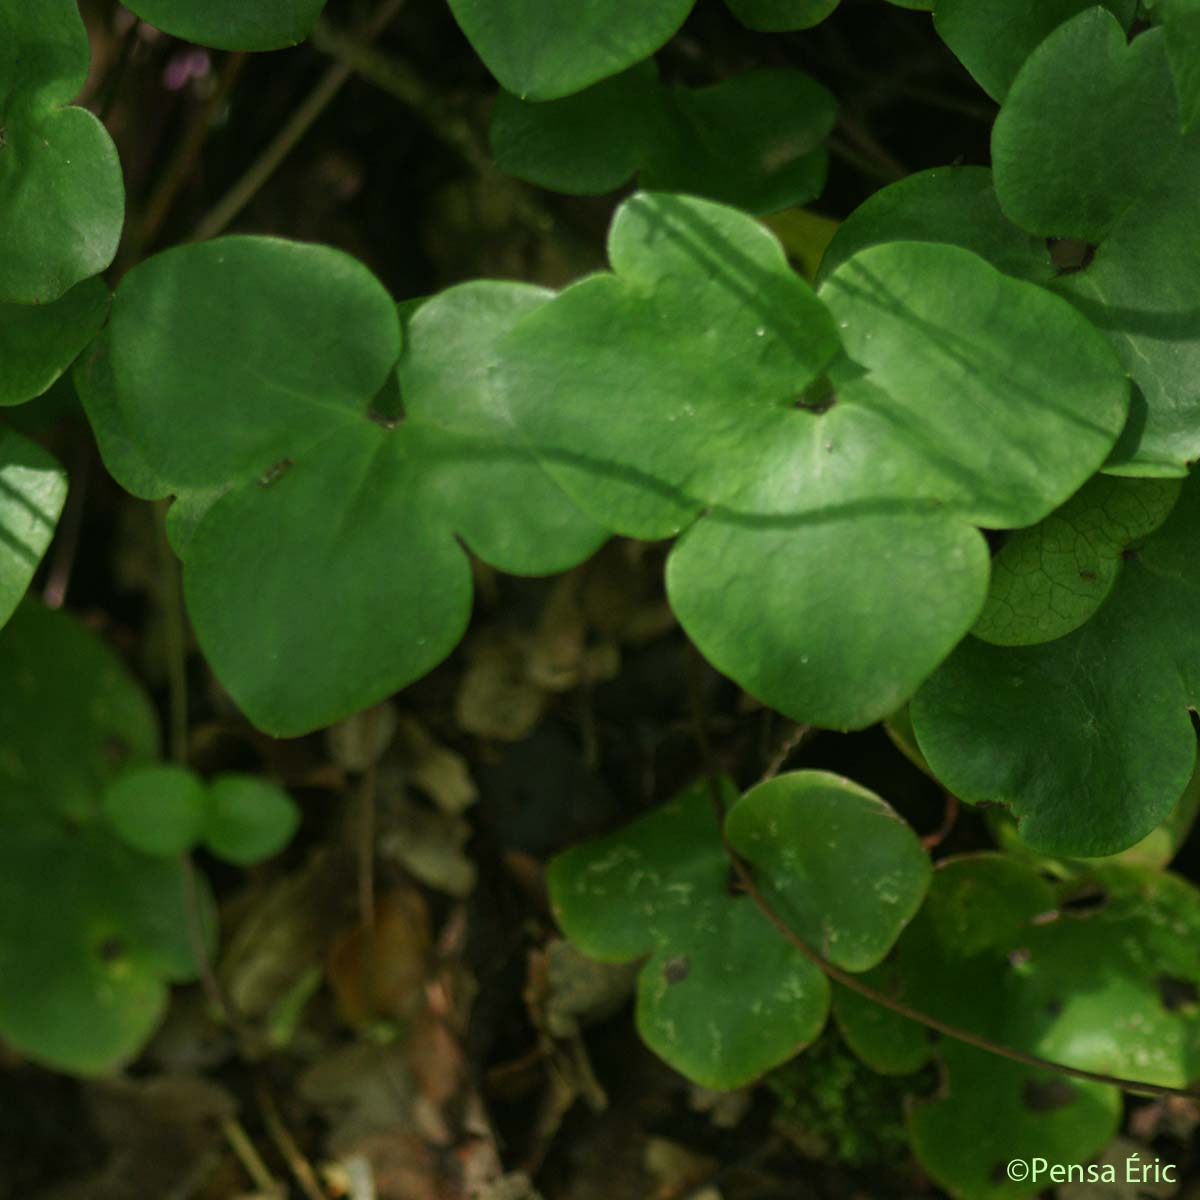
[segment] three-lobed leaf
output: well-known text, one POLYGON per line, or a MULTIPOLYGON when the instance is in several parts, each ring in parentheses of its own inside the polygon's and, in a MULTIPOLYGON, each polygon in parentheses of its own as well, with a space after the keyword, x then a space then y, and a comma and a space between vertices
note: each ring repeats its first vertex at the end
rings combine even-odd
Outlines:
MULTIPOLYGON (((570 849, 553 860, 547 873, 552 905, 564 933, 589 956, 621 963, 648 955, 638 980, 637 1024, 644 1041, 671 1065, 707 1087, 730 1088, 748 1083, 814 1039, 825 1024, 830 998, 829 984, 819 968, 782 937, 748 897, 731 886, 731 868, 708 787, 700 783, 621 831, 570 849)), ((920 905, 931 869, 915 835, 879 798, 841 778, 820 772, 797 772, 757 786, 738 799, 728 782, 721 789, 729 809, 724 831, 730 848, 749 862, 763 891, 817 952, 845 969, 862 972, 880 961, 920 905)))
POLYGON ((1004 528, 1033 523, 1070 495, 1103 460, 1123 422, 1129 387, 1113 354, 1096 332, 1056 297, 1000 275, 972 253, 907 242, 871 248, 827 276, 817 296, 788 266, 778 242, 747 217, 698 199, 641 194, 621 207, 609 238, 613 273, 587 278, 520 322, 504 343, 499 379, 518 425, 544 466, 582 508, 629 537, 662 538, 687 530, 668 559, 667 593, 684 627, 709 660, 761 699, 801 720, 838 728, 864 726, 898 707, 963 636, 979 615, 987 585, 987 554, 975 525, 1004 528))
POLYGON ((332 250, 262 238, 229 238, 169 251, 130 271, 114 298, 112 326, 77 373, 77 382, 107 465, 120 482, 145 497, 176 495, 169 532, 183 560, 187 603, 202 649, 221 681, 253 721, 270 732, 289 736, 320 727, 376 702, 436 666, 460 640, 471 610, 471 566, 458 537, 493 566, 530 575, 566 569, 591 553, 606 538, 604 527, 576 511, 513 433, 491 382, 493 344, 524 312, 546 302, 547 293, 521 285, 477 284, 448 292, 411 318, 407 352, 400 367, 404 420, 375 409, 376 397, 394 381, 403 338, 397 308, 367 268, 332 250))

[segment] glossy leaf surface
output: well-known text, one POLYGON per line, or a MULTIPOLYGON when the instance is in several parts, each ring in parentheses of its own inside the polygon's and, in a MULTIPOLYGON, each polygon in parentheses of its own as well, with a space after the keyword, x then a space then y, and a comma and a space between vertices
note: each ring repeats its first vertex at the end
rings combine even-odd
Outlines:
POLYGON ((0 241, 0 304, 50 304, 83 280, 104 270, 113 259, 122 228, 124 193, 118 154, 106 130, 90 112, 71 105, 87 78, 90 55, 88 37, 75 0, 39 0, 35 3, 7 3, 0 14, 0 241))
MULTIPOLYGON (((639 977, 637 1023, 645 1043, 688 1077, 709 1087, 732 1088, 749 1082, 815 1038, 826 1021, 830 990, 824 974, 775 930, 749 898, 729 889, 729 867, 707 785, 699 784, 621 831, 565 851, 551 863, 548 879, 554 912, 565 933, 584 953, 604 961, 624 962, 649 954, 639 977)), ((861 971, 880 961, 920 904, 930 867, 915 835, 880 799, 843 779, 819 771, 788 774, 750 790, 729 809, 725 830, 731 846, 752 864, 763 890, 818 952, 847 969, 861 971), (868 873, 873 883, 864 889, 859 881, 868 873)), ((725 784, 725 803, 735 800, 731 786, 725 784)))
POLYGON ((52 539, 67 493, 67 476, 54 458, 40 446, 14 431, 0 424, 0 627, 10 617, 24 595, 52 539))
POLYGON ((840 728, 866 725, 896 708, 975 621, 987 587, 986 551, 974 523, 1003 528, 1033 523, 1068 496, 1103 459, 1124 418, 1127 384, 1102 338, 1056 297, 1001 276, 972 253, 907 243, 868 249, 827 277, 818 298, 788 266, 778 243, 749 218, 700 200, 641 194, 621 208, 609 238, 614 274, 589 277, 519 323, 504 343, 500 377, 518 425, 548 470, 583 508, 627 536, 661 539, 689 528, 668 561, 668 592, 677 615, 709 660, 767 703, 805 721, 840 728))

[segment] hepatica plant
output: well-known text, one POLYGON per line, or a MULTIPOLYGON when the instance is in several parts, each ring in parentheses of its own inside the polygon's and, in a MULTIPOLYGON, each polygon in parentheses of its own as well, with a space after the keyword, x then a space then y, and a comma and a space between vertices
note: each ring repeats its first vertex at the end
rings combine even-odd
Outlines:
MULTIPOLYGON (((784 209, 821 200, 841 96, 776 57, 725 78, 679 80, 666 47, 688 17, 692 0, 450 0, 451 13, 500 86, 487 137, 498 168, 547 190, 612 197, 606 266, 557 291, 521 281, 468 281, 416 301, 391 295, 368 267, 338 250, 248 231, 166 248, 109 276, 123 221, 122 171, 105 126, 76 100, 88 71, 88 40, 73 0, 44 0, 0 12, 0 406, 0 577, 0 810, 6 822, 0 915, 0 1038, 71 1071, 100 1071, 134 1056, 159 1018, 167 984, 196 972, 175 887, 194 847, 243 865, 277 851, 296 827, 293 802, 271 783, 163 763, 150 702, 98 636, 28 595, 73 483, 15 408, 56 388, 80 399, 107 472, 132 496, 169 506, 165 523, 201 655, 249 724, 281 738, 314 732, 412 685, 453 653, 469 625, 476 565, 533 577, 572 569, 612 537, 668 542, 664 589, 677 621, 703 658, 761 703, 805 725, 846 732, 887 720, 920 765, 962 801, 1006 806, 1003 849, 938 862, 884 800, 843 777, 805 770, 742 789, 712 774, 627 826, 556 856, 547 875, 556 920, 587 955, 640 965, 635 1018, 645 1043, 686 1076, 717 1089, 750 1083, 815 1040, 832 1013, 850 1047, 876 1072, 913 1075, 936 1059, 943 1084, 909 1106, 912 1148, 936 1180, 967 1198, 1027 1194, 995 1168, 1013 1156, 1082 1162, 1115 1132, 1121 1085, 1187 1089, 1200 1073, 1195 995, 1200 896, 1164 867, 1194 812, 1196 739, 1189 713, 1200 704, 1200 494, 1188 471, 1200 452, 1200 14, 1191 0, 895 1, 934 29, 994 103, 990 166, 938 166, 881 187, 843 221, 811 281, 796 268, 784 209), (1105 897, 1098 909, 1071 906, 1086 888, 1105 897), (53 905, 29 900, 52 877, 53 905)), ((167 33, 222 50, 263 51, 301 42, 320 17, 320 0, 243 4, 142 0, 129 7, 167 33)), ((726 0, 732 17, 752 31, 818 37, 837 0, 726 0)))

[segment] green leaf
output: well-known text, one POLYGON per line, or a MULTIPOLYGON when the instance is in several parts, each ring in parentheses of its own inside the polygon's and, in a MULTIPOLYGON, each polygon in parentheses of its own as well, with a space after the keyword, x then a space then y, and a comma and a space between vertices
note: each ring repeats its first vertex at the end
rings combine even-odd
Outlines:
POLYGON ((210 782, 202 835, 205 844, 212 853, 233 864, 247 866, 259 862, 277 853, 290 841, 299 824, 300 816, 294 801, 283 789, 261 777, 229 773, 218 776, 210 782))
POLYGON ((547 293, 518 285, 474 285, 447 293, 414 316, 401 380, 405 419, 398 424, 372 408, 396 366, 401 340, 398 310, 367 269, 335 251, 259 238, 233 238, 169 251, 130 272, 117 292, 109 335, 76 374, 107 465, 121 483, 143 496, 177 495, 168 529, 185 562, 185 595, 201 647, 223 685, 258 726, 279 736, 303 733, 370 706, 436 666, 460 640, 470 614, 470 565, 456 534, 494 567, 531 575, 566 569, 591 553, 606 537, 606 529, 574 508, 514 433, 492 385, 493 342, 547 293))
POLYGON ((1060 25, 1085 10, 1101 4, 1119 20, 1126 31, 1131 28, 1137 11, 1137 0, 936 0, 934 20, 938 33, 980 85, 997 101, 1003 100, 1021 67, 1041 42, 1060 25))
POLYGON ((992 151, 998 199, 1008 217, 1028 232, 1048 237, 1071 237, 1099 243, 1168 170, 1179 140, 1178 108, 1161 31, 1149 31, 1129 43, 1119 22, 1108 10, 1093 6, 1057 28, 1030 56, 1015 79, 993 129, 992 151))
MULTIPOLYGON (((179 865, 130 850, 100 818, 101 795, 120 770, 150 761, 158 751, 157 721, 147 698, 106 645, 68 615, 26 603, 0 634, 0 673, 8 684, 0 693, 0 814, 6 834, 0 844, 0 1037, 18 1049, 60 1069, 87 1073, 111 1070, 136 1056, 165 1009, 167 983, 195 976, 179 865)), ((201 885, 199 914, 210 935, 213 929, 211 897, 201 885)))
POLYGON ((826 19, 837 8, 839 0, 726 0, 727 5, 737 18, 749 28, 766 32, 781 32, 809 28, 826 19))
POLYGON ((21 404, 42 394, 50 388, 97 333, 107 316, 109 295, 101 279, 93 278, 76 286, 55 302, 38 306, 0 303, 0 407, 21 404))
POLYGON ((340 431, 363 425, 369 402, 382 385, 400 352, 399 323, 390 295, 364 266, 343 253, 323 247, 260 237, 231 237, 173 249, 143 262, 124 278, 113 299, 110 344, 112 378, 126 426, 134 432, 143 455, 172 489, 219 485, 258 477, 285 458, 298 459, 315 444, 340 431))
POLYGON ((123 181, 116 149, 103 126, 90 112, 70 105, 86 81, 90 55, 87 33, 74 0, 40 0, 35 4, 9 4, 0 17, 0 213, 0 304, 48 304, 85 279, 105 269, 112 262, 121 232, 124 203, 123 181))
POLYGON ((755 213, 770 213, 814 199, 824 188, 827 160, 823 142, 833 128, 838 108, 832 94, 809 76, 796 70, 766 69, 745 72, 715 86, 696 90, 676 88, 665 91, 663 123, 656 137, 651 138, 641 179, 645 188, 702 195, 755 213))
POLYGON ((982 640, 999 645, 1028 645, 1049 641, 1071 632, 1091 617, 1110 593, 1126 558, 1134 556, 1140 543, 1165 521, 1179 496, 1180 480, 1126 479, 1099 476, 1039 525, 1013 533, 993 560, 991 584, 985 608, 972 632, 982 640))
MULTIPOLYGON (((699 784, 621 831, 568 850, 551 862, 547 879, 555 915, 567 936, 591 957, 618 963, 649 955, 639 977, 637 1023, 642 1038, 661 1057, 695 1081, 717 1088, 743 1086, 818 1036, 828 1011, 829 987, 823 973, 775 930, 747 897, 730 888, 730 870, 707 786, 699 784)), ((919 905, 928 880, 929 864, 914 834, 878 798, 843 779, 816 771, 785 775, 749 791, 730 809, 725 829, 732 848, 751 863, 765 892, 828 959, 851 970, 863 970, 881 959, 919 905), (874 884, 866 890, 857 882, 870 871, 874 884)), ((726 805, 735 797, 728 782, 722 786, 726 805)))
POLYGON ((814 199, 823 187, 827 163, 823 142, 833 126, 837 105, 830 94, 806 74, 792 70, 752 70, 704 90, 658 86, 653 65, 648 63, 565 99, 544 103, 524 102, 502 91, 492 116, 491 141, 498 165, 511 174, 549 188, 575 194, 601 193, 620 187, 639 169, 644 186, 703 195, 762 214, 814 199))
POLYGON ((1200 524, 1200 483, 1189 480, 1171 517, 1124 566, 1111 594, 1094 617, 1074 633, 1042 645, 1006 648, 968 638, 917 695, 911 711, 920 746, 938 778, 964 800, 1009 803, 1026 843, 1050 854, 1085 857, 1114 854, 1139 841, 1166 817, 1186 787, 1196 761, 1196 741, 1187 710, 1199 702, 1200 644, 1192 617, 1200 587, 1200 573, 1194 549, 1200 524))
POLYGON ((649 124, 661 120, 662 96, 653 62, 646 62, 567 97, 547 102, 524 101, 502 89, 495 100, 489 131, 490 143, 497 165, 508 174, 549 189, 569 194, 603 194, 624 185, 643 164, 650 135, 649 124))
POLYGON ((1154 20, 1162 25, 1166 36, 1168 57, 1171 65, 1177 89, 1184 132, 1195 132, 1200 126, 1200 4, 1195 0, 1152 0, 1146 5, 1154 20))
POLYGON ((918 172, 876 192, 841 223, 822 260, 816 279, 819 286, 835 269, 862 249, 882 243, 905 240, 933 242, 957 246, 976 253, 1007 274, 1036 283, 1048 284, 1057 275, 1043 240, 1022 231, 1006 219, 996 199, 990 170, 977 167, 948 167, 918 172))
MULTIPOLYGON (((1200 246, 1192 235, 1195 196, 1200 189, 1200 138, 1179 142, 1164 174, 1152 179, 1098 247, 1085 247, 1080 266, 1055 268, 1045 244, 1008 222, 987 189, 988 173, 976 167, 924 172, 881 190, 845 221, 822 263, 820 279, 862 246, 906 238, 958 245, 980 254, 1009 275, 1050 284, 1108 336, 1134 383, 1129 421, 1105 468, 1114 474, 1179 478, 1200 454, 1200 397, 1194 383, 1200 370, 1200 317, 1193 298, 1192 282, 1200 272, 1200 246)), ((1079 126, 1079 141, 1095 140, 1097 154, 1105 154, 1106 123, 1079 126)), ((1036 143, 1047 135, 1030 126, 1028 151, 1036 158, 1046 151, 1036 143)))
POLYGON ((193 772, 183 767, 169 764, 155 764, 134 767, 123 772, 108 784, 101 796, 101 809, 112 828, 126 844, 144 854, 161 857, 172 857, 188 852, 199 838, 204 822, 207 797, 203 783, 193 772))
POLYGON ((692 526, 671 553, 667 576, 670 601, 689 634, 715 665, 767 703, 803 721, 839 728, 864 726, 895 710, 975 622, 986 591, 986 551, 974 524, 1002 528, 1034 523, 1067 497, 1103 459, 1124 419, 1127 385, 1111 353, 1091 327, 1054 296, 1004 277, 964 250, 907 243, 870 248, 828 275, 819 298, 790 269, 776 240, 748 217, 695 199, 641 194, 620 209, 609 238, 614 274, 587 278, 520 322, 502 346, 501 379, 516 422, 548 471, 582 508, 629 537, 663 538, 692 526))
POLYGON ((199 6, 191 0, 132 0, 128 7, 140 17, 161 30, 184 40, 220 49, 250 51, 269 51, 295 45, 307 36, 327 0, 256 0, 251 5, 242 0, 207 0, 199 6))
POLYGON ((621 72, 655 52, 675 34, 692 7, 694 0, 647 0, 632 7, 621 0, 579 0, 566 8, 557 0, 450 0, 451 9, 467 38, 503 87, 522 99, 551 100, 576 92, 606 77, 621 72))
POLYGON ((0 627, 9 619, 24 595, 52 539, 67 493, 67 479, 64 471, 49 453, 22 435, 0 425, 0 627))
MULTIPOLYGON (((936 871, 925 906, 901 937, 891 958, 866 979, 903 1003, 1004 1045, 1074 1067, 1177 1087, 1188 1085, 1200 1069, 1200 1007, 1193 1001, 1200 976, 1200 894, 1180 877, 1122 863, 1110 863, 1052 886, 1031 866, 998 854, 950 859, 936 871)), ((959 1194, 981 1197, 1027 1195, 1030 1187, 1005 1181, 1003 1165, 1012 1158, 1082 1163, 1111 1136, 1121 1110, 1116 1088, 1040 1073, 944 1038, 934 1044, 919 1027, 840 988, 835 998, 838 1020, 852 1047, 875 1069, 912 1071, 932 1056, 941 1060, 945 1076, 936 1096, 913 1105, 908 1122, 915 1151, 936 1180, 959 1194)))

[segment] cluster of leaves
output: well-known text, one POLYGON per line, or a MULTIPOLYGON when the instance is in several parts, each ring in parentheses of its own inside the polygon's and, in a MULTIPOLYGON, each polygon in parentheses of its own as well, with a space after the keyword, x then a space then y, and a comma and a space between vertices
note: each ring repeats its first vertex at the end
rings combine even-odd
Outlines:
MULTIPOLYGON (((722 828, 704 787, 551 864, 550 891, 563 928, 589 955, 618 962, 642 958, 637 1021, 645 1041, 686 1075, 717 1088, 747 1083, 816 1039, 832 1010, 853 1050, 877 1072, 910 1073, 938 1059, 947 1091, 911 1108, 910 1140, 933 1175, 966 1196, 1022 1194, 994 1171, 1008 1157, 1076 1160, 1112 1134, 1120 1097, 1110 1085, 1063 1082, 925 1031, 839 987, 729 886, 729 850, 745 859, 778 912, 824 960, 926 1013, 1016 1048, 1085 1069, 1183 1086, 1199 1073, 1195 995, 1200 895, 1153 860, 1114 857, 1165 828, 1173 846, 1191 804, 1200 646, 1190 607, 1200 590, 1200 489, 1187 470, 1200 453, 1200 241, 1200 11, 1191 0, 892 1, 928 11, 945 43, 997 104, 991 166, 933 169, 880 190, 844 222, 810 283, 756 216, 815 198, 823 186, 835 98, 800 71, 756 70, 701 90, 665 86, 650 56, 679 30, 693 0, 450 0, 460 26, 503 86, 490 129, 498 164, 516 176, 569 193, 605 193, 640 178, 610 226, 609 269, 555 293, 519 283, 475 282, 399 306, 367 268, 336 250, 241 235, 166 250, 105 286, 124 216, 120 162, 101 123, 71 102, 87 74, 89 45, 74 0, 41 0, 0 15, 0 404, 35 399, 70 369, 108 471, 134 497, 171 501, 168 526, 201 652, 249 721, 272 735, 299 736, 373 704, 430 671, 458 645, 472 611, 471 555, 510 574, 549 575, 583 561, 611 535, 672 540, 665 581, 673 612, 706 659, 762 701, 799 721, 845 731, 889 718, 930 772, 965 801, 1007 804, 1013 850, 931 864, 913 834, 880 799, 836 777, 801 772, 734 795, 722 828), (1106 902, 1080 915, 1069 902, 1086 885, 1106 902), (1052 887, 1035 865, 1050 859, 1065 882, 1052 887)), ((65 502, 66 475, 41 446, 0 425, 0 713, 0 807, 7 818, 0 927, 0 1035, 73 1070, 99 1069, 133 1054, 161 1011, 165 984, 194 970, 179 902, 182 856, 198 845, 240 864, 276 851, 296 824, 290 801, 267 783, 162 766, 149 704, 96 640, 65 617, 22 602, 65 502), (32 899, 53 860, 55 904, 32 899)), ((177 36, 221 48, 260 50, 296 43, 318 18, 321 1, 137 0, 134 12, 177 36)), ((802 30, 828 17, 838 0, 726 0, 750 29, 802 30)))

